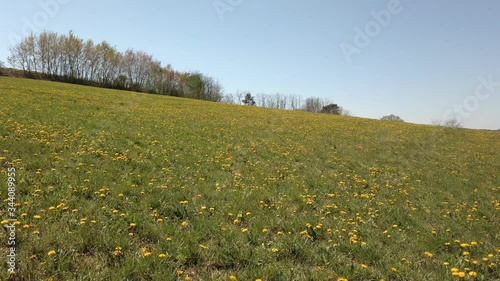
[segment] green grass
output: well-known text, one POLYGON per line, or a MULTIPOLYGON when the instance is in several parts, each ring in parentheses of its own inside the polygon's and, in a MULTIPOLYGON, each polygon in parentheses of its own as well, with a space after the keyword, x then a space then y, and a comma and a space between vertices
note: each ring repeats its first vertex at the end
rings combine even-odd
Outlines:
MULTIPOLYGON (((17 274, 10 277, 15 280, 190 280, 230 280, 230 275, 242 280, 336 280, 341 277, 351 280, 459 280, 451 271, 453 267, 464 273, 475 272, 477 277, 466 276, 463 280, 500 280, 499 260, 500 250, 500 136, 498 132, 446 128, 299 112, 264 109, 39 81, 0 77, 0 162, 9 161, 16 170, 17 189, 16 193, 18 225, 16 232, 17 274)), ((0 179, 0 195, 4 200, 1 219, 7 219, 7 165, 2 165, 0 179)), ((0 233, 2 256, 8 255, 7 230, 0 233)), ((5 263, 2 277, 9 279, 5 263)))

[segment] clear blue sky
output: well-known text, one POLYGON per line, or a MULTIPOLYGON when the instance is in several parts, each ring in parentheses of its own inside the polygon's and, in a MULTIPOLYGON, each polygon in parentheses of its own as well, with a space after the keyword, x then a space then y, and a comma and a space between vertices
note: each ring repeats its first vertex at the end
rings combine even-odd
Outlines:
POLYGON ((23 35, 30 30, 38 31, 47 30, 63 33, 73 30, 79 38, 107 41, 122 51, 131 48, 151 53, 165 65, 169 64, 181 71, 200 71, 219 80, 226 92, 247 91, 254 93, 280 93, 329 98, 358 116, 376 119, 389 114, 397 114, 408 122, 427 124, 456 114, 467 128, 500 129, 500 2, 494 0, 476 1, 454 0, 399 0, 354 1, 318 0, 175 0, 163 1, 29 0, 27 1, 2 1, 2 24, 0 28, 0 60, 6 61, 13 34, 23 35), (355 43, 356 29, 370 31, 369 41, 355 43), (340 47, 342 43, 359 49, 348 60, 340 47), (390 20, 382 16, 377 20, 372 12, 383 11, 384 15, 390 14, 390 20), (40 3, 51 3, 47 9, 40 3))

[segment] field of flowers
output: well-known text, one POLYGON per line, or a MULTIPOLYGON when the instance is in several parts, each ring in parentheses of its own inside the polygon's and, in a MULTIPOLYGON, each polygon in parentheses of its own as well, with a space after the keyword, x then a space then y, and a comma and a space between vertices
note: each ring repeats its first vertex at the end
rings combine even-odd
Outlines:
POLYGON ((1 217, 5 230, 0 232, 2 260, 8 260, 8 168, 15 168, 16 192, 16 274, 10 275, 4 262, 1 275, 6 280, 393 280, 500 280, 500 134, 496 132, 447 128, 291 111, 282 111, 102 89, 57 83, 0 77, 0 175, 1 217))

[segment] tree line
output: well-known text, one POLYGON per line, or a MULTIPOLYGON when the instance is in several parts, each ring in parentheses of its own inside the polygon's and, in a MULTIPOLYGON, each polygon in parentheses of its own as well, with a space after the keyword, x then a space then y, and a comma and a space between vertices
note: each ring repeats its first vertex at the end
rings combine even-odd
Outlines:
POLYGON ((223 93, 222 86, 214 79, 199 72, 180 72, 173 69, 170 65, 164 66, 151 55, 141 51, 135 51, 131 49, 121 52, 105 41, 96 44, 91 40, 84 40, 77 37, 71 31, 66 35, 62 35, 52 32, 43 32, 39 34, 32 34, 24 38, 10 50, 11 54, 8 58, 8 62, 14 67, 23 71, 26 77, 89 85, 110 88, 199 99, 215 101, 221 101, 223 93))
MULTIPOLYGON (((224 93, 222 85, 213 78, 198 72, 182 72, 174 70, 170 65, 164 66, 151 55, 144 52, 131 49, 121 52, 105 41, 97 43, 79 38, 71 31, 67 34, 58 34, 54 32, 47 31, 37 34, 30 34, 10 49, 11 54, 7 59, 10 65, 22 72, 24 77, 72 83, 109 88, 206 100, 236 104, 252 105, 269 108, 350 115, 350 112, 333 103, 329 99, 312 97, 304 99, 298 95, 289 95, 280 93, 272 94, 258 94, 254 96, 249 92, 224 93)), ((3 65, 0 65, 0 76, 2 71, 3 65)))
POLYGON ((287 110, 299 110, 320 113, 325 113, 341 115, 352 115, 351 112, 336 104, 327 98, 309 97, 304 99, 299 95, 278 93, 272 94, 261 93, 254 95, 249 92, 237 92, 233 94, 229 93, 224 95, 222 102, 234 104, 241 104, 251 106, 256 106, 268 108, 287 110))

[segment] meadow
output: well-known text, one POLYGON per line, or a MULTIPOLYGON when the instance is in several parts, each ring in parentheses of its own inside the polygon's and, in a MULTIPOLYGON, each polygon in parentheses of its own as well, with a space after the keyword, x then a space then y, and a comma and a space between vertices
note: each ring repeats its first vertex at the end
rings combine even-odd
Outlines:
MULTIPOLYGON (((10 275, 4 261, 1 275, 4 280, 376 280, 500 280, 500 132, 469 130, 292 111, 266 109, 41 81, 0 77, 0 188, 2 225, 8 224, 8 168, 16 168, 16 273, 10 275)), ((6 228, 0 235, 2 260, 7 260, 9 232, 6 228)))

